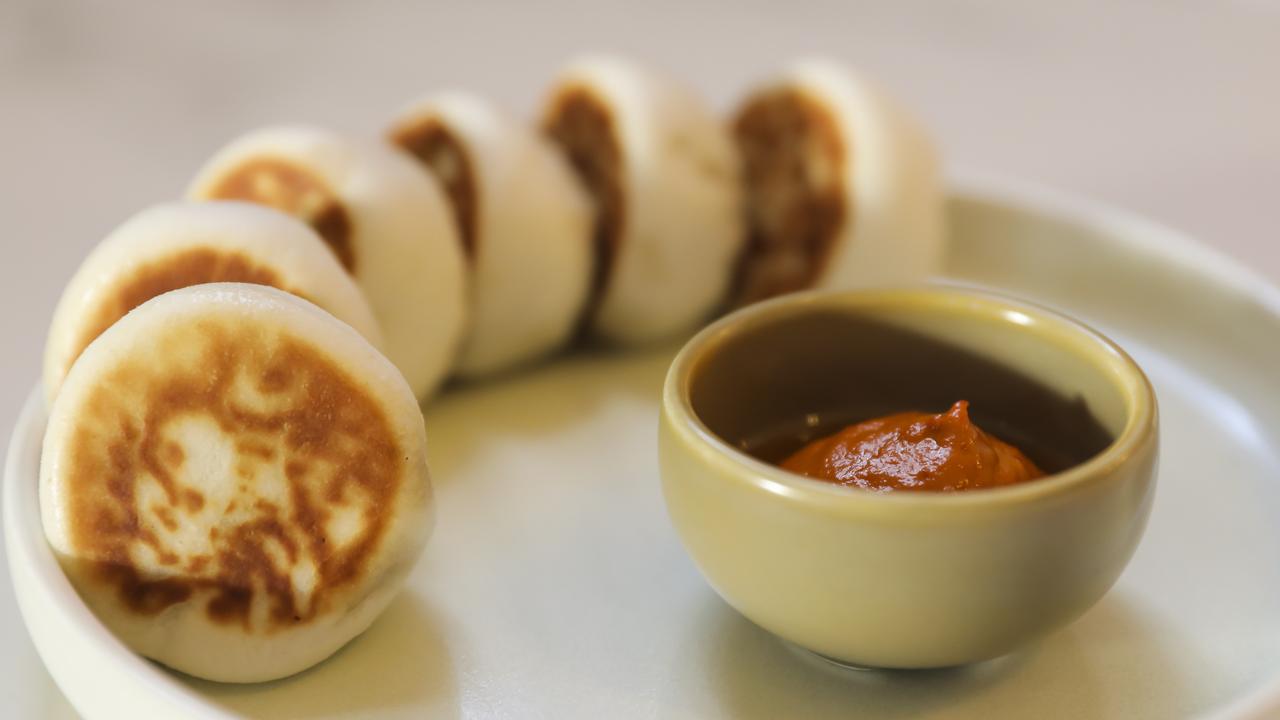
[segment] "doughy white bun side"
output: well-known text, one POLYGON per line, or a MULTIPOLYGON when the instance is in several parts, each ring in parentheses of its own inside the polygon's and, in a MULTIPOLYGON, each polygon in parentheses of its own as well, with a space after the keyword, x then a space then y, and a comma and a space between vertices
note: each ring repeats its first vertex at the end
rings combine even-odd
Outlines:
POLYGON ((559 76, 549 97, 553 98, 566 87, 584 87, 611 110, 622 160, 623 219, 616 256, 592 322, 595 333, 612 342, 630 346, 657 341, 693 328, 724 300, 744 237, 738 157, 727 129, 702 101, 677 83, 629 61, 613 57, 587 57, 568 66, 559 76))
POLYGON ((410 158, 380 142, 362 142, 322 129, 301 126, 272 127, 247 134, 218 152, 197 176, 187 194, 194 199, 210 199, 227 176, 258 159, 281 160, 320 179, 335 196, 351 221, 350 248, 354 258, 353 276, 368 299, 381 326, 386 354, 404 375, 420 400, 430 396, 450 370, 465 328, 467 298, 465 261, 443 189, 410 158))
POLYGON ((210 203, 177 202, 153 206, 128 219, 90 252, 65 288, 53 317, 45 349, 43 381, 47 401, 51 403, 72 363, 96 333, 150 295, 197 282, 224 281, 272 281, 273 285, 307 298, 357 330, 376 347, 382 344, 380 329, 365 298, 320 238, 308 226, 282 213, 250 203, 226 201, 210 203))
POLYGON ((944 200, 937 158, 929 138, 910 116, 874 84, 852 70, 830 61, 811 59, 798 62, 785 72, 778 84, 797 88, 827 108, 845 140, 850 159, 845 168, 844 186, 851 195, 852 223, 846 222, 814 287, 836 289, 916 283, 939 271, 945 239, 944 200))
POLYGON ((467 93, 451 92, 431 96, 415 104, 397 118, 395 128, 413 128, 431 120, 440 123, 461 146, 472 173, 474 213, 474 255, 472 259, 470 329, 455 365, 460 376, 476 377, 499 372, 548 354, 568 341, 576 328, 589 288, 593 260, 591 207, 588 198, 566 163, 548 141, 489 102, 467 93))
POLYGON ((369 626, 391 600, 424 547, 434 519, 423 422, 416 399, 399 372, 356 331, 305 300, 268 287, 220 282, 175 290, 144 303, 97 338, 74 365, 53 405, 43 448, 40 483, 41 515, 48 540, 73 585, 98 617, 132 649, 177 670, 215 681, 254 682, 288 676, 325 659, 369 626))

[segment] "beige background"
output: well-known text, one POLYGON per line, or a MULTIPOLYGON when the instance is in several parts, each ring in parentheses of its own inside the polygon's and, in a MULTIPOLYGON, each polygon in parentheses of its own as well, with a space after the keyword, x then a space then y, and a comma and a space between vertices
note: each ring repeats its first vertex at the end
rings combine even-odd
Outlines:
MULTIPOLYGON (((641 56, 682 76, 723 110, 750 84, 796 54, 823 54, 845 59, 877 77, 932 128, 950 165, 1017 176, 1121 205, 1181 228, 1280 281, 1280 239, 1273 227, 1280 198, 1280 4, 1268 2, 874 3, 687 2, 654 0, 632 3, 473 3, 462 5, 379 2, 66 2, 62 0, 0 0, 0 326, 7 344, 0 356, 0 426, 7 430, 37 374, 46 325, 59 292, 83 255, 117 223, 149 203, 175 197, 209 153, 237 133, 264 123, 305 120, 368 133, 415 95, 446 86, 475 89, 528 113, 551 73, 567 56, 588 49, 614 49, 641 56)), ((48 681, 26 683, 32 671, 8 672, 33 658, 26 638, 4 638, 0 675, 44 694, 48 681)), ((13 614, 11 591, 0 591, 0 615, 13 614)))
POLYGON ((1280 279, 1280 244, 1272 225, 1280 195, 1280 4, 1256 2, 882 3, 679 2, 575 3, 211 2, 67 2, 63 0, 0 0, 0 323, 12 349, 0 355, 0 416, 8 423, 37 372, 45 325, 62 286, 86 251, 114 226, 146 204, 176 196, 202 161, 219 145, 244 129, 276 121, 309 121, 368 132, 415 95, 448 85, 475 89, 528 113, 552 71, 570 54, 596 48, 626 50, 682 75, 720 108, 729 108, 745 87, 794 55, 812 53, 841 57, 879 78, 932 128, 951 166, 1002 172, 1103 199, 1183 229, 1280 279))

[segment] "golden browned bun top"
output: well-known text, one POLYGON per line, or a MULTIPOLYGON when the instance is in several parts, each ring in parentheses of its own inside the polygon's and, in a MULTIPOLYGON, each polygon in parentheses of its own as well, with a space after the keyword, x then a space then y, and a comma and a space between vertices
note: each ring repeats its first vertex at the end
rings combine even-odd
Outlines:
MULTIPOLYGON (((402 510, 402 484, 413 475, 405 430, 394 426, 383 403, 354 369, 312 338, 290 332, 287 321, 256 324, 236 315, 205 314, 190 322, 172 323, 150 333, 126 353, 86 353, 87 368, 76 367, 67 382, 74 411, 64 410, 56 431, 53 476, 63 551, 82 563, 95 586, 107 585, 123 607, 138 615, 154 615, 179 602, 197 602, 211 622, 262 632, 303 624, 335 608, 333 599, 357 590, 373 571, 391 519, 402 510)), ((108 344, 119 346, 119 338, 107 334, 108 344)))
POLYGON ((356 257, 352 245, 352 221, 350 215, 333 190, 326 185, 323 179, 306 169, 284 158, 261 156, 249 159, 224 173, 207 192, 206 199, 241 200, 269 206, 303 220, 322 237, 349 272, 355 271, 356 257))
POLYGON ((91 309, 91 321, 85 326, 76 346, 74 356, 78 356, 93 340, 127 313, 147 300, 169 291, 193 285, 216 282, 241 282, 272 286, 303 297, 303 293, 286 285, 276 271, 235 250, 212 247, 196 247, 184 249, 136 268, 128 277, 112 288, 109 296, 101 297, 97 306, 91 309))

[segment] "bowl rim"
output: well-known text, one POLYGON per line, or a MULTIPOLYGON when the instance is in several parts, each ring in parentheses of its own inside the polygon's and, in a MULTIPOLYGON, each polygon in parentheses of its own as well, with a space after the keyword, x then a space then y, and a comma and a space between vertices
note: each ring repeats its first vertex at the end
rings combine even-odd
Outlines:
POLYGON ((702 329, 683 346, 671 364, 663 388, 663 418, 688 446, 705 460, 728 469, 733 481, 784 499, 822 508, 829 512, 884 511, 906 507, 921 511, 945 512, 952 507, 995 508, 1053 497, 1104 481, 1155 438, 1158 425, 1158 410, 1155 392, 1145 373, 1125 350, 1097 330, 1058 311, 1005 294, 960 284, 937 281, 921 285, 842 291, 812 290, 774 298, 734 311, 702 329), (705 424, 693 408, 691 398, 692 372, 706 355, 733 338, 771 320, 813 311, 917 305, 968 313, 1022 326, 1025 330, 1079 340, 1079 347, 1066 342, 1058 344, 1084 359, 1109 378, 1124 397, 1126 414, 1124 426, 1106 448, 1078 465, 1030 482, 958 492, 879 492, 825 482, 791 472, 751 456, 722 439, 705 424))

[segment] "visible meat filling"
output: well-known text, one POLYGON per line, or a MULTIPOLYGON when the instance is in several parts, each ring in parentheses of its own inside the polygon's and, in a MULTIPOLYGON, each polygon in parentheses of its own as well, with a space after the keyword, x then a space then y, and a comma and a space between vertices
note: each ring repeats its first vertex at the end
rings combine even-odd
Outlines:
POLYGON ((798 90, 787 88, 756 94, 738 113, 732 130, 744 164, 748 236, 737 273, 735 302, 745 304, 811 286, 821 274, 829 258, 833 243, 851 214, 843 178, 848 158, 847 148, 827 108, 798 90))
POLYGON ((607 286, 618 249, 625 210, 622 185, 623 159, 610 109, 587 88, 574 87, 562 90, 554 100, 544 122, 545 132, 565 153, 576 173, 592 197, 595 209, 594 240, 596 260, 587 313, 597 305, 607 286))
POLYGON ((332 190, 319 178, 287 160, 267 157, 262 157, 247 161, 222 177, 218 183, 208 194, 209 199, 243 200, 271 207, 298 218, 313 228, 333 251, 345 269, 354 273, 356 260, 351 242, 352 222, 346 210, 332 190))
POLYGON ((422 122, 394 130, 391 134, 391 141, 416 157, 443 185, 450 199, 453 213, 463 244, 463 249, 469 259, 474 259, 476 248, 476 193, 474 173, 466 151, 456 136, 437 119, 432 118, 422 122))

